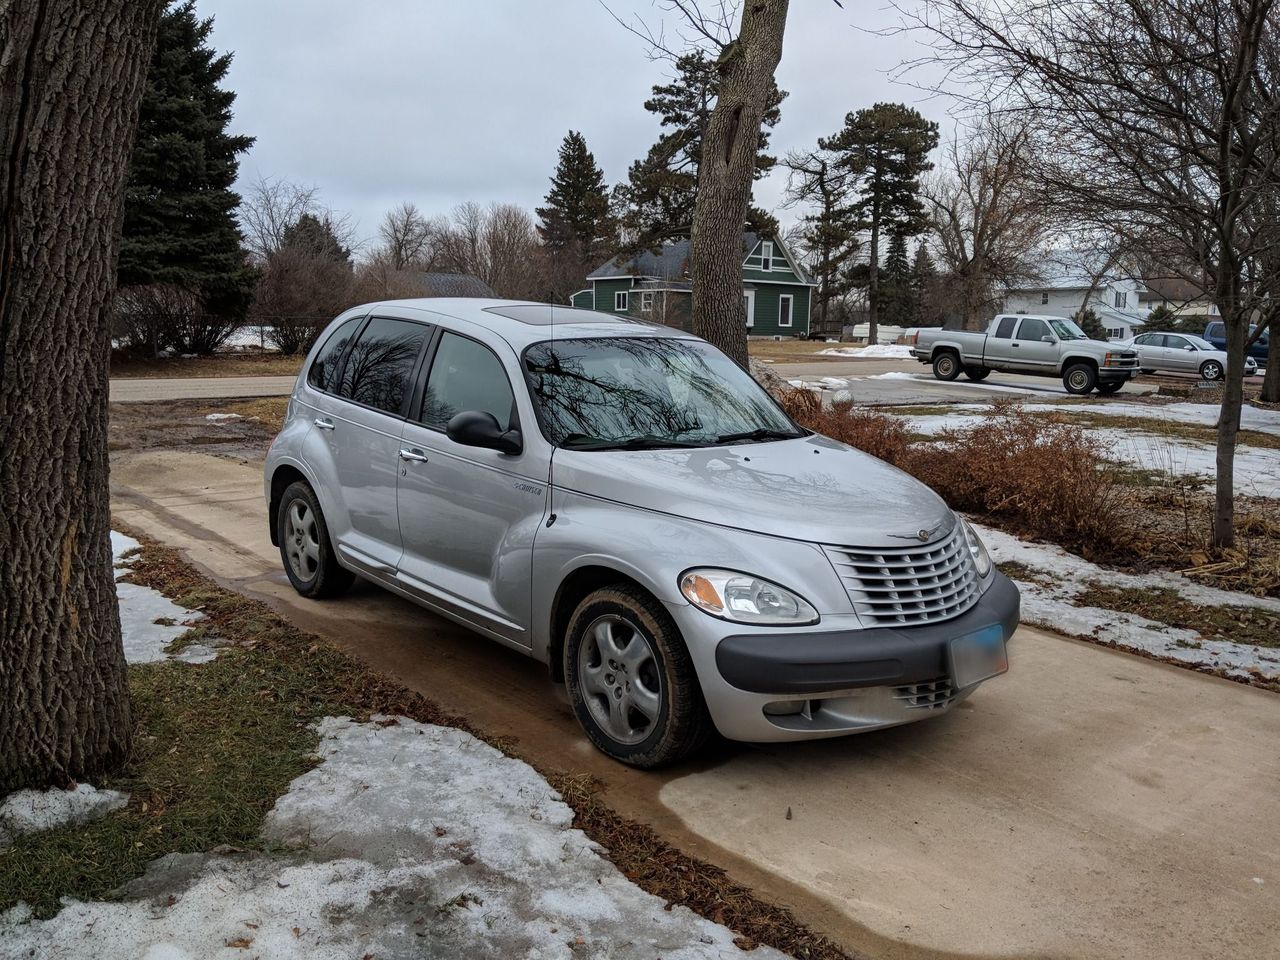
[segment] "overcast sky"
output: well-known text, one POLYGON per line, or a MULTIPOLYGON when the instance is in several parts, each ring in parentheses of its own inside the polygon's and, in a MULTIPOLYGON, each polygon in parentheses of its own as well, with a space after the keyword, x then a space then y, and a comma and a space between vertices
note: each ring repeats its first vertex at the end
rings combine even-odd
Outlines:
MULTIPOLYGON (((372 239, 384 210, 407 199, 429 214, 444 213, 461 201, 510 201, 532 209, 545 196, 561 139, 569 129, 581 130, 611 185, 625 178, 628 166, 656 140, 658 124, 642 105, 652 86, 670 78, 670 64, 648 60, 646 44, 620 26, 597 0, 477 0, 425 3, 413 0, 198 0, 198 12, 215 18, 213 44, 236 55, 227 83, 237 92, 235 130, 258 138, 241 162, 241 181, 276 176, 320 188, 324 204, 355 217, 360 239, 372 239)), ((838 130, 846 113, 886 99, 907 102, 947 127, 943 105, 889 79, 886 72, 917 50, 913 40, 865 32, 897 21, 893 11, 863 0, 793 0, 777 80, 789 95, 771 143, 777 156, 838 130)), ((661 6, 641 0, 611 0, 610 7, 626 20, 638 16, 655 25, 665 16, 661 6)), ((757 203, 777 209, 786 177, 777 173, 756 186, 757 203)), ((668 16, 668 39, 677 23, 668 16)))

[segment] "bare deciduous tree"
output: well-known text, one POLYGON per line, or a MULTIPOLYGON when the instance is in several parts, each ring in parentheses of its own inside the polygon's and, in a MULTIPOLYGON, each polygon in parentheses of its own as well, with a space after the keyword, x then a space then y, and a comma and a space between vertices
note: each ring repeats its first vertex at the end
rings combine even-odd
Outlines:
POLYGON ((533 219, 527 211, 513 204, 494 204, 486 208, 469 201, 455 208, 448 225, 438 236, 435 262, 439 269, 475 276, 489 285, 499 296, 516 299, 533 299, 538 293, 539 240, 533 219))
POLYGON ((1001 288, 1038 277, 1038 254, 1051 229, 1051 215, 1042 192, 1037 188, 1032 167, 1035 140, 1029 125, 1012 118, 987 117, 963 140, 959 134, 944 147, 938 171, 925 183, 923 194, 928 207, 935 249, 948 278, 948 286, 967 329, 979 329, 995 308, 1001 288))
POLYGON ((434 226, 417 208, 413 203, 406 201, 386 213, 379 228, 381 243, 379 254, 387 260, 392 270, 399 271, 413 266, 422 269, 426 269, 435 232, 434 226))
POLYGON ((1242 398, 1244 361, 1252 324, 1268 326, 1280 305, 1280 278, 1261 269, 1280 239, 1268 224, 1280 183, 1280 87, 1280 19, 1275 0, 1051 0, 1031 4, 1010 0, 929 0, 922 9, 901 9, 908 26, 925 32, 951 77, 963 83, 955 92, 1035 120, 1038 138, 1052 151, 1042 167, 1045 184, 1079 208, 1107 212, 1112 230, 1121 236, 1140 234, 1162 250, 1177 251, 1191 282, 1207 284, 1226 327, 1228 361, 1217 439, 1217 483, 1213 538, 1218 547, 1234 546, 1234 455, 1242 398))

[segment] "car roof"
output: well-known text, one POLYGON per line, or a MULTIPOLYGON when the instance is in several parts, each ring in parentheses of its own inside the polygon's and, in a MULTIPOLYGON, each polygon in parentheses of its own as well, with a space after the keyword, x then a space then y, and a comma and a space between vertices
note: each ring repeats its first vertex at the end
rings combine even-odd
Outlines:
POLYGON ((634 338, 699 339, 680 329, 624 316, 613 315, 599 311, 527 301, 480 298, 419 298, 382 301, 364 306, 371 312, 390 307, 425 314, 422 319, 430 322, 433 315, 477 326, 502 336, 517 352, 531 344, 553 339, 634 338))

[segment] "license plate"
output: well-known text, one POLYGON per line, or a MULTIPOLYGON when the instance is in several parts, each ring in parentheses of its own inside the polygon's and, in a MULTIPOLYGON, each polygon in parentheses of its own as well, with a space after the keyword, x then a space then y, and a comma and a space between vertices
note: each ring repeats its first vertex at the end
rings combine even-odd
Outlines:
POLYGON ((1006 647, 1001 626, 997 624, 952 640, 950 644, 951 671, 953 683, 956 689, 962 689, 1007 671, 1008 663, 1006 647))

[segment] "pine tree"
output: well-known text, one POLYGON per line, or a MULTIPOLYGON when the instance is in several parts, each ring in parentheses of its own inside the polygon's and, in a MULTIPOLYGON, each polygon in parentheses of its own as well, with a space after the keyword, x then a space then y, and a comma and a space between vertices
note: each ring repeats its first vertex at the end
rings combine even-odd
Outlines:
POLYGON ((918 245, 912 265, 911 276, 912 309, 911 322, 912 326, 941 326, 941 318, 935 300, 935 289, 937 281, 937 269, 926 244, 922 242, 918 245))
POLYGON ((876 343, 881 295, 879 285, 880 234, 887 232, 905 237, 917 235, 925 226, 925 211, 919 195, 919 176, 933 167, 926 157, 938 144, 938 125, 927 120, 916 111, 901 104, 881 103, 845 116, 845 126, 835 135, 818 141, 821 148, 841 154, 841 163, 857 181, 859 198, 856 207, 866 229, 870 231, 867 277, 870 330, 869 342, 876 343))
POLYGON ((882 285, 883 319, 885 323, 898 326, 907 326, 911 322, 912 308, 911 267, 907 256, 906 239, 902 234, 895 232, 890 239, 883 275, 881 281, 882 285))
POLYGON ((545 200, 546 206, 535 210, 541 222, 537 228, 545 246, 556 251, 571 251, 583 260, 592 261, 607 251, 617 236, 609 208, 610 200, 603 173, 580 132, 569 130, 560 147, 558 164, 545 200))
MULTIPOLYGON (((676 62, 677 76, 670 84, 653 86, 653 96, 643 104, 646 110, 658 116, 664 131, 643 159, 635 161, 629 170, 627 183, 618 187, 626 207, 625 225, 636 249, 655 245, 668 238, 689 235, 697 193, 698 170, 704 136, 714 110, 720 83, 719 63, 707 53, 700 51, 682 57, 676 62)), ((754 177, 758 180, 772 169, 777 159, 767 153, 770 131, 781 120, 780 105, 787 95, 771 80, 770 94, 760 129, 754 177)), ((752 206, 743 227, 762 233, 778 233, 778 222, 768 213, 752 206)))
POLYGON ((1094 310, 1090 308, 1076 314, 1075 321, 1090 339, 1106 342, 1109 338, 1103 325, 1094 310))
POLYGON ((342 244, 329 217, 319 217, 312 213, 305 213, 284 231, 282 247, 301 253, 320 261, 342 264, 349 269, 352 264, 351 250, 342 244))
POLYGON ((193 0, 169 7, 163 14, 142 100, 126 191, 124 222, 117 281, 123 286, 162 284, 180 288, 197 297, 202 309, 237 322, 244 317, 252 298, 255 274, 247 265, 235 212, 241 198, 231 189, 238 175, 238 156, 251 146, 255 138, 227 133, 236 93, 221 87, 231 64, 232 54, 219 54, 208 44, 214 21, 197 17, 193 0))

